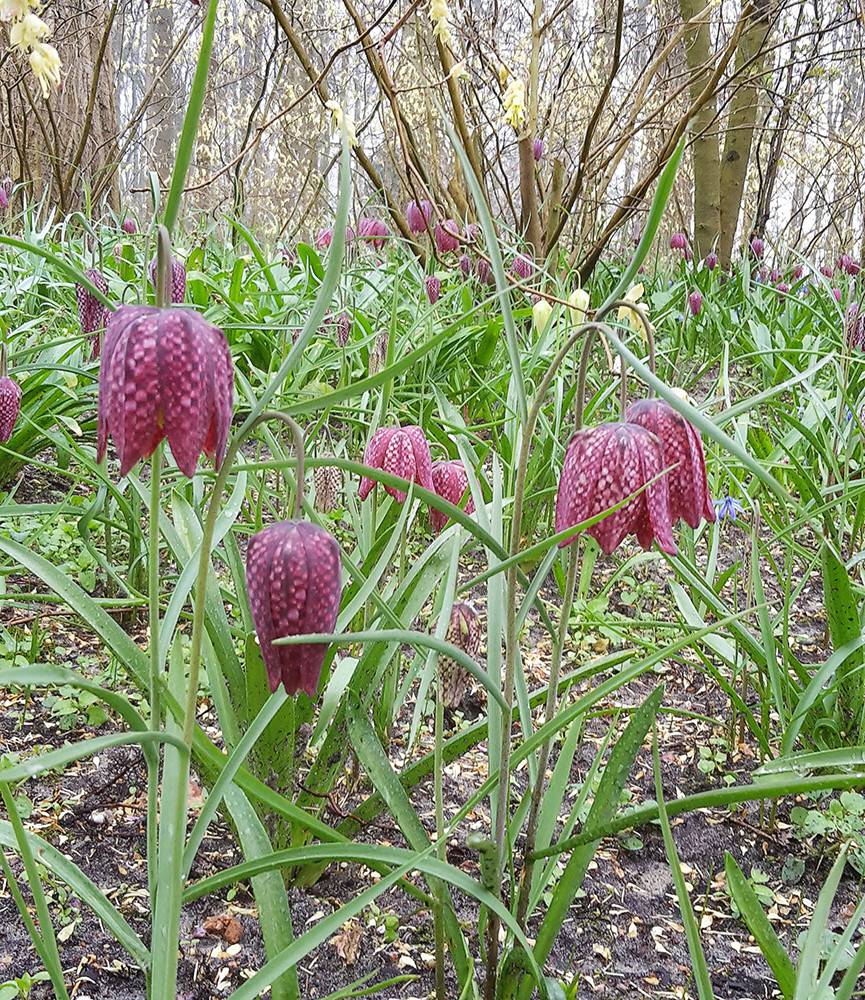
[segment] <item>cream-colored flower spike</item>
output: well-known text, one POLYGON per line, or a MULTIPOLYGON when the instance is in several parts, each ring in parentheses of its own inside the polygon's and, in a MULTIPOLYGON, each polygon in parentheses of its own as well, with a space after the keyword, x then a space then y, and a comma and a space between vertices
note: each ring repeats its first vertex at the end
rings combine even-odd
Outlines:
POLYGON ((433 27, 433 34, 437 38, 446 46, 452 46, 453 39, 450 22, 450 11, 446 0, 430 0, 429 14, 433 27))
POLYGON ((344 126, 349 140, 350 146, 353 148, 358 145, 355 122, 352 116, 344 111, 339 103, 333 99, 326 102, 326 108, 331 112, 333 124, 336 129, 341 132, 344 126))
POLYGON ((50 95, 51 88, 59 85, 61 77, 60 73, 62 64, 57 49, 46 41, 51 35, 51 30, 45 21, 30 10, 32 0, 0 0, 0 20, 12 22, 10 29, 10 41, 12 48, 28 53, 28 60, 33 73, 39 83, 43 97, 47 99, 50 95))
POLYGON ((516 130, 520 127, 524 120, 526 112, 526 91, 525 84, 521 79, 515 78, 509 83, 503 99, 504 121, 516 130))

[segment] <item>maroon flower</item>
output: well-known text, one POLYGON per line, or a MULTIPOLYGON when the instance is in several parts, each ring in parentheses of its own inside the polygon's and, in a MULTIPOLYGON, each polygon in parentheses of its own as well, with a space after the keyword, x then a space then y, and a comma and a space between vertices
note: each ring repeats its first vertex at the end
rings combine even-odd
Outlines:
POLYGON ((473 243, 480 239, 481 233, 481 228, 479 224, 475 223, 468 223, 465 228, 464 238, 467 243, 473 243))
POLYGON ((670 238, 669 244, 671 249, 675 250, 684 251, 688 245, 686 235, 681 232, 675 232, 670 238))
POLYGON ((22 391, 18 383, 4 374, 0 379, 0 443, 5 443, 10 439, 19 414, 22 391))
POLYGON ((837 265, 839 269, 851 276, 855 276, 859 274, 861 267, 859 262, 849 254, 842 254, 838 259, 837 265))
POLYGON ((713 271, 717 267, 719 260, 718 255, 713 251, 708 254, 705 259, 705 265, 709 271, 713 271))
POLYGON ((428 230, 433 208, 432 203, 426 199, 419 202, 413 200, 408 202, 406 209, 406 217, 410 231, 416 235, 422 234, 428 230))
POLYGON ((390 231, 387 225, 379 220, 364 217, 359 220, 357 233, 358 237, 370 243, 375 250, 380 250, 384 247, 386 239, 390 236, 390 231))
MULTIPOLYGON (((76 283, 76 295, 80 325, 83 336, 90 336, 95 334, 106 326, 111 311, 84 286, 76 283)), ((108 292, 108 283, 104 276, 96 269, 90 269, 85 272, 85 276, 106 296, 108 292)), ((99 339, 97 334, 93 339, 92 352, 93 359, 98 355, 99 345, 99 339)))
POLYGON ((518 254, 514 259, 512 263, 511 270, 519 279, 526 279, 530 278, 534 270, 533 262, 529 258, 522 254, 518 254))
POLYGON ((251 611, 272 692, 282 683, 290 696, 302 689, 314 697, 327 647, 325 643, 273 646, 273 640, 287 636, 332 632, 337 620, 341 596, 340 552, 337 541, 322 528, 305 521, 286 521, 273 524, 256 535, 249 542, 246 565, 247 586, 251 611))
MULTIPOLYGON (((468 479, 464 465, 460 459, 449 461, 437 461, 432 464, 432 481, 435 492, 444 499, 456 506, 459 505, 468 488, 468 479)), ((448 516, 431 507, 429 512, 431 528, 437 533, 441 532, 449 520, 448 516)), ((475 509, 472 497, 469 492, 465 510, 467 514, 473 513, 475 509)))
POLYGON ((777 285, 782 279, 782 275, 779 269, 773 268, 770 273, 769 278, 772 283, 777 285))
POLYGON ((316 249, 320 250, 328 248, 331 245, 333 237, 333 232, 332 228, 323 228, 317 234, 314 243, 316 249))
POLYGON ((794 266, 791 273, 793 280, 798 281, 803 277, 804 273, 804 267, 802 264, 798 264, 794 266))
POLYGON ((765 241, 761 238, 756 236, 751 239, 750 248, 753 254, 757 259, 761 259, 765 252, 765 241))
POLYGON ((342 472, 337 466, 318 466, 314 469, 313 476, 315 491, 315 510, 324 513, 329 513, 337 509, 341 503, 343 485, 342 478, 342 472))
POLYGON ((439 278, 434 275, 427 275, 424 280, 425 291, 430 304, 434 305, 439 299, 441 291, 441 282, 439 278))
MULTIPOLYGON (((465 602, 457 602, 452 605, 451 615, 445 639, 450 644, 458 648, 474 659, 477 655, 479 649, 481 633, 479 618, 473 607, 465 602)), ((447 656, 440 656, 438 663, 442 678, 443 705, 448 708, 455 709, 461 704, 467 690, 471 675, 461 664, 447 656)))
POLYGON ((3 187, 0 187, 0 210, 7 210, 9 203, 9 197, 3 187))
POLYGON ((217 468, 224 458, 232 413, 233 373, 231 354, 223 333, 194 311, 144 306, 121 306, 110 316, 106 331, 99 378, 98 436, 97 461, 105 456, 109 434, 113 438, 120 461, 120 473, 123 477, 138 460, 149 458, 158 443, 166 437, 177 465, 186 476, 193 477, 201 451, 213 457, 217 468))
POLYGON ((632 403, 626 414, 626 420, 650 431, 662 442, 664 467, 675 466, 666 477, 671 521, 675 523, 680 517, 694 529, 698 526, 702 517, 711 524, 717 519, 708 486, 701 436, 694 426, 665 401, 658 399, 649 399, 632 403))
POLYGON ((465 278, 470 277, 472 270, 472 263, 470 257, 464 253, 459 260, 459 266, 462 273, 465 278))
MULTIPOLYGON (((364 456, 364 464, 416 483, 429 490, 433 490, 432 465, 429 446, 422 429, 414 425, 404 427, 382 428, 375 432, 367 445, 364 456)), ((377 483, 372 478, 365 476, 360 480, 359 499, 365 500, 377 483)), ((385 490, 400 503, 404 502, 407 494, 394 486, 384 486, 385 490)))
POLYGON ((486 259, 481 257, 477 261, 475 267, 475 272, 477 277, 482 284, 493 285, 495 280, 490 263, 486 259))
POLYGON ((701 312, 703 299, 699 290, 696 290, 690 293, 688 300, 689 307, 691 312, 694 317, 698 316, 701 312))
POLYGON ((434 238, 437 251, 442 254, 457 250, 460 246, 459 233, 459 228, 456 222, 452 219, 446 219, 441 223, 437 223, 434 230, 434 238))
POLYGON ((841 289, 837 287, 832 287, 832 294, 836 301, 836 302, 840 303, 842 299, 842 294, 841 289))
POLYGON ((776 290, 780 293, 786 294, 790 292, 790 285, 782 281, 777 283, 776 290))
POLYGON ((828 278, 832 278, 834 274, 834 268, 830 265, 822 265, 820 268, 820 273, 824 276, 828 278))
POLYGON ((536 162, 540 162, 543 156, 544 148, 544 144, 542 139, 538 138, 533 141, 532 149, 533 153, 533 157, 536 162))
POLYGON ((136 221, 130 217, 124 219, 121 227, 124 233, 129 235, 133 235, 137 233, 138 229, 136 221))
MULTIPOLYGON (((184 265, 172 256, 171 262, 170 285, 169 292, 170 302, 175 305, 183 303, 185 295, 186 281, 186 271, 184 265)), ((158 262, 155 256, 151 261, 149 267, 149 275, 152 286, 156 291, 158 279, 158 262)))
POLYGON ((865 351, 865 310, 860 307, 859 303, 851 302, 846 309, 844 325, 846 344, 851 351, 856 349, 865 351))
MULTIPOLYGON (((568 444, 557 493, 555 525, 557 533, 601 513, 623 500, 655 478, 666 468, 661 441, 653 433, 634 423, 607 423, 577 431, 568 444)), ((667 476, 663 476, 623 506, 588 529, 606 554, 612 553, 628 533, 634 533, 644 549, 648 549, 654 539, 665 552, 675 555, 676 547, 672 533, 667 476)), ((575 534, 559 543, 563 546, 574 540, 575 534)))
POLYGON ((330 314, 325 320, 325 325, 331 328, 332 335, 338 346, 345 348, 349 340, 352 326, 352 322, 350 317, 346 312, 342 312, 339 316, 335 318, 330 314))

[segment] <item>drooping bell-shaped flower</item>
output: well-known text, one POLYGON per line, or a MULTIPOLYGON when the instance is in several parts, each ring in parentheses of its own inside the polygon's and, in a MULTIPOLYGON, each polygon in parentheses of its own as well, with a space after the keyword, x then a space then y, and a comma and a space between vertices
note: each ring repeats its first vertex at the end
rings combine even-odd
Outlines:
POLYGON ((588 292, 584 289, 578 288, 571 293, 568 299, 570 320, 574 326, 578 326, 586 321, 587 313, 590 306, 590 297, 588 292))
POLYGON ((478 241, 481 236, 481 228, 479 224, 471 222, 466 224, 464 235, 465 241, 468 243, 473 243, 478 241))
POLYGON ((337 318, 330 315, 325 319, 325 326, 330 328, 333 337, 337 344, 343 349, 347 346, 350 336, 352 325, 351 317, 346 312, 342 312, 337 318))
POLYGON ((540 298, 533 304, 532 315, 534 330, 539 334, 543 333, 550 321, 553 311, 552 305, 545 298, 540 298))
POLYGON ((801 279, 804 274, 804 266, 801 264, 797 264, 792 268, 791 275, 793 280, 797 281, 801 279))
MULTIPOLYGON (((84 286, 76 283, 76 296, 79 318, 82 334, 87 337, 96 334, 105 327, 111 311, 84 286)), ((84 273, 90 282, 105 296, 108 292, 108 283, 102 273, 95 269, 89 269, 84 273)), ((99 339, 97 334, 93 341, 92 357, 97 357, 99 348, 99 339)))
POLYGON ((701 312, 703 300, 702 295, 699 290, 693 290, 688 297, 688 303, 690 311, 694 317, 698 316, 701 312))
POLYGON ((382 221, 370 218, 364 217, 359 220, 357 233, 358 237, 369 243, 376 250, 380 250, 384 247, 386 239, 390 236, 390 231, 387 225, 382 221))
POLYGON ((782 280, 782 276, 781 271, 777 268, 773 268, 770 272, 769 278, 772 284, 778 284, 782 280))
POLYGON ((389 339, 389 330, 382 330, 377 335, 369 351, 368 371, 370 376, 377 374, 385 368, 386 364, 389 339))
POLYGON ((851 302, 846 309, 844 326, 846 343, 850 350, 865 350, 865 310, 856 302, 851 302))
POLYGON ((307 643, 274 647, 273 640, 288 636, 332 632, 336 623, 341 597, 340 551, 337 541, 322 528, 305 521, 286 521, 271 525, 250 539, 247 553, 246 574, 250 608, 272 692, 282 683, 290 696, 301 690, 314 697, 327 647, 327 643, 307 643))
POLYGON ((765 252, 765 243, 762 238, 755 236, 750 240, 750 248, 755 258, 760 259, 762 258, 765 252))
MULTIPOLYGON (((182 304, 185 296, 186 280, 186 270, 183 264, 172 256, 169 284, 169 292, 170 302, 175 305, 182 304)), ((155 256, 151 261, 149 267, 149 276, 155 292, 158 287, 158 262, 155 256)))
MULTIPOLYGON (((374 433, 365 449, 364 464, 416 483, 429 490, 433 491, 432 466, 429 445, 422 429, 414 424, 407 427, 381 428, 374 433)), ((361 480, 359 491, 360 500, 365 500, 375 487, 377 481, 364 475, 361 480)), ((384 490, 401 503, 405 501, 407 494, 399 488, 387 485, 384 490)))
POLYGON ((646 399, 631 404, 626 413, 626 420, 650 431, 662 442, 664 467, 675 466, 666 476, 670 515, 673 524, 680 518, 693 528, 697 528, 702 518, 711 523, 715 521, 715 512, 708 486, 701 436, 694 426, 663 399, 646 399))
POLYGON ((314 245, 316 249, 320 250, 328 248, 331 244, 333 239, 333 232, 332 228, 323 228, 318 231, 315 238, 314 245))
POLYGON ((427 275, 424 280, 424 286, 427 297, 431 305, 435 305, 440 296, 441 290, 441 282, 439 278, 434 275, 427 275))
POLYGON ((342 472, 337 466, 318 466, 314 469, 313 476, 315 495, 314 505, 316 510, 322 513, 329 513, 337 509, 340 505, 343 489, 342 472))
MULTIPOLYGON (((473 659, 477 656, 480 644, 481 632, 479 617, 471 605, 464 602, 457 602, 452 605, 451 615, 445 639, 448 643, 464 652, 473 659)), ((448 656, 439 656, 438 667, 441 672, 443 703, 446 708, 455 709, 461 704, 468 688, 471 676, 464 666, 448 656)))
POLYGON ((6 210, 9 205, 9 197, 4 189, 0 186, 0 210, 6 210))
POLYGON ((464 278, 470 278, 472 271, 472 262, 470 257, 466 254, 462 254, 459 260, 459 266, 464 278))
POLYGON ((452 219, 447 219, 442 222, 436 224, 434 231, 434 240, 437 251, 442 254, 451 252, 459 249, 460 244, 459 235, 459 228, 456 222, 452 219))
POLYGON ((785 282, 781 281, 777 283, 776 288, 777 292, 782 294, 786 294, 790 292, 790 285, 785 282))
POLYGON ((0 443, 5 443, 10 439, 19 414, 22 392, 20 385, 10 377, 4 374, 0 379, 0 443))
POLYGON ((478 279, 483 284, 492 286, 495 282, 495 278, 490 264, 484 257, 479 257, 475 266, 475 273, 478 279))
MULTIPOLYGON (((661 440, 650 431, 634 423, 617 422, 581 429, 575 433, 568 444, 557 493, 555 524, 557 533, 605 511, 655 479, 666 468, 661 440)), ((639 494, 587 530, 606 554, 611 554, 628 534, 633 533, 645 550, 656 540, 663 551, 674 555, 676 547, 672 532, 667 476, 662 476, 639 494)), ((577 533, 560 542, 560 546, 568 545, 577 533)))
POLYGON ((706 257, 704 262, 706 267, 709 271, 713 271, 717 267, 719 260, 718 255, 713 251, 706 255, 706 257))
POLYGON ((408 202, 406 209, 406 217, 410 231, 415 235, 420 235, 428 230, 433 208, 432 203, 424 199, 419 202, 414 200, 408 202))
POLYGON ((828 278, 832 278, 834 274, 834 267, 830 265, 822 265, 820 268, 820 272, 823 276, 828 278))
POLYGON ((860 263, 849 254, 844 253, 838 258, 837 265, 840 270, 851 276, 855 276, 859 274, 861 267, 860 263))
POLYGON ((129 235, 133 235, 137 233, 138 229, 135 219, 128 217, 124 219, 121 227, 123 232, 129 235))
POLYGON ((6 175, 0 182, 0 188, 6 196, 8 202, 12 195, 14 187, 14 182, 11 176, 6 175))
POLYGON ((842 294, 841 289, 837 287, 833 287, 831 291, 834 298, 836 302, 840 303, 842 299, 842 294))
POLYGON ((514 275, 521 279, 526 279, 530 278, 534 271, 534 264, 528 257, 523 254, 517 254, 512 262, 511 269, 514 275))
MULTIPOLYGON (((433 488, 437 494, 455 506, 459 505, 468 488, 468 477, 463 462, 459 460, 437 461, 432 464, 432 476, 433 488)), ((448 521, 448 516, 431 507, 429 512, 431 528, 437 533, 441 532, 448 521)), ((465 510, 467 514, 473 513, 475 509, 472 497, 469 492, 465 510)))
POLYGON ((673 250, 684 251, 688 245, 686 235, 681 232, 676 232, 671 235, 669 243, 671 249, 673 250))
POLYGON ((533 157, 536 162, 540 162, 543 156, 544 148, 544 143, 542 139, 536 138, 533 142, 532 147, 533 157))
POLYGON ((142 306, 121 306, 108 318, 99 376, 98 438, 97 461, 105 456, 109 436, 113 439, 120 461, 120 473, 123 477, 137 461, 148 458, 161 440, 167 438, 173 457, 184 475, 193 477, 201 451, 214 458, 217 468, 224 458, 232 414, 233 390, 233 366, 229 347, 222 331, 191 310, 142 306))

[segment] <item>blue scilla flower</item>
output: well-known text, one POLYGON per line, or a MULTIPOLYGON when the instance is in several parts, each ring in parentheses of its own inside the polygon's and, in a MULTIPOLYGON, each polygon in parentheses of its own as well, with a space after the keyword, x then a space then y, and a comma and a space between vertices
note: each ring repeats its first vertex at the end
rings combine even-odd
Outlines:
POLYGON ((722 498, 714 500, 713 503, 717 516, 720 521, 730 519, 735 522, 738 515, 742 513, 744 508, 739 500, 728 495, 722 498))

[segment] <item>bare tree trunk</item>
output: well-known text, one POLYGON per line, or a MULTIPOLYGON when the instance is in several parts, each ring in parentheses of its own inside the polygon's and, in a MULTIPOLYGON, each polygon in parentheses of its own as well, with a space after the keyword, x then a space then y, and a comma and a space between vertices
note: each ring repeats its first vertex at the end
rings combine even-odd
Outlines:
MULTIPOLYGON (((714 97, 702 105, 693 117, 690 128, 692 139, 692 155, 694 182, 694 246, 698 256, 705 256, 716 244, 720 230, 720 172, 717 115, 717 101, 714 97)), ((700 18, 686 27, 685 38, 686 59, 690 75, 690 92, 692 101, 696 101, 703 91, 709 78, 714 55, 711 51, 711 27, 708 13, 704 13, 700 18)), ((703 0, 679 0, 683 21, 693 21, 704 9, 703 0)))
POLYGON ((741 208, 759 104, 759 78, 764 74, 768 56, 759 54, 766 44, 771 27, 768 5, 764 5, 759 14, 743 34, 736 56, 736 74, 746 73, 746 79, 739 82, 731 102, 725 137, 723 157, 720 166, 720 233, 718 252, 721 264, 725 268, 730 265, 741 208))

